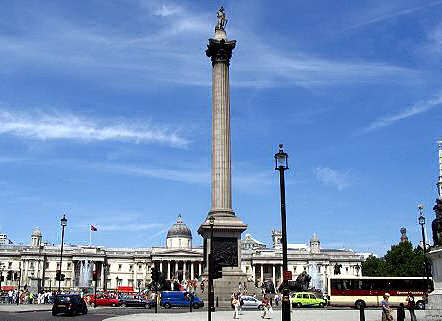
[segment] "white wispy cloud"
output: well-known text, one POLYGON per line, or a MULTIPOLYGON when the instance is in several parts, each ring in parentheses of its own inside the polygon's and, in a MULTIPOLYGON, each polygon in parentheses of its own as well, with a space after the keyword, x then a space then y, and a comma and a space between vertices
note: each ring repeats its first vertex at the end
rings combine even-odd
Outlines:
POLYGON ((314 173, 318 181, 325 185, 337 187, 336 188, 340 191, 350 186, 350 179, 349 172, 343 172, 326 167, 318 167, 314 169, 314 173))
POLYGON ((363 21, 353 25, 346 29, 348 30, 353 29, 381 22, 397 17, 411 14, 417 11, 440 5, 442 4, 442 1, 435 1, 433 2, 427 2, 423 5, 417 6, 410 8, 396 10, 388 13, 382 14, 378 16, 373 17, 369 17, 363 21))
POLYGON ((165 17, 178 14, 179 13, 183 11, 183 8, 179 6, 175 5, 164 5, 164 4, 154 10, 154 15, 165 17))
POLYGON ((176 147, 184 147, 188 145, 189 141, 178 134, 177 130, 171 130, 167 126, 153 125, 148 121, 142 124, 129 124, 129 120, 118 121, 114 120, 104 122, 80 117, 70 114, 50 114, 44 113, 24 114, 12 113, 8 111, 0 111, 0 135, 12 135, 29 139, 44 140, 53 140, 62 139, 79 140, 87 142, 96 141, 122 141, 140 143, 156 143, 168 145, 176 147))
POLYGON ((374 121, 364 128, 361 132, 364 133, 376 130, 385 127, 392 125, 397 122, 408 118, 428 111, 434 108, 442 105, 442 92, 434 97, 426 101, 419 102, 406 109, 394 114, 382 117, 374 121))
MULTIPOLYGON (((147 82, 152 81, 156 84, 176 84, 188 86, 210 86, 210 60, 202 56, 207 37, 211 36, 216 19, 214 12, 200 12, 175 4, 159 5, 155 3, 146 5, 145 10, 136 10, 132 7, 128 8, 141 15, 146 23, 138 26, 142 31, 136 35, 112 28, 104 23, 91 28, 75 21, 67 23, 65 19, 52 18, 43 28, 30 26, 25 30, 34 30, 29 34, 24 31, 19 37, 0 35, 0 64, 4 63, 5 68, 28 63, 50 65, 52 70, 64 69, 74 73, 86 73, 88 81, 99 80, 101 85, 105 83, 109 86, 144 88, 147 82), (122 82, 114 79, 121 79, 123 74, 126 81, 122 82)), ((245 23, 243 28, 239 25, 233 26, 228 35, 237 38, 241 47, 241 53, 236 50, 232 62, 232 86, 261 88, 287 86, 317 87, 322 86, 332 86, 344 82, 348 83, 374 81, 405 80, 413 77, 413 72, 407 69, 379 62, 353 61, 349 59, 342 61, 319 57, 302 51, 297 48, 282 48, 261 37, 254 29, 249 29, 245 23)), ((43 16, 35 21, 45 20, 43 16)))

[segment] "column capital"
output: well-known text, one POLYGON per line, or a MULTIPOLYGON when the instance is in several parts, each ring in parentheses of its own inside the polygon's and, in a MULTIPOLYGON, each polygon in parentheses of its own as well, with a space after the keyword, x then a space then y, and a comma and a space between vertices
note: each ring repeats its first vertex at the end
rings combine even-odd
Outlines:
POLYGON ((232 52, 236 45, 236 40, 228 40, 220 39, 222 40, 213 39, 209 39, 209 43, 207 46, 206 55, 212 59, 212 65, 219 62, 223 63, 230 64, 230 59, 232 56, 232 52))

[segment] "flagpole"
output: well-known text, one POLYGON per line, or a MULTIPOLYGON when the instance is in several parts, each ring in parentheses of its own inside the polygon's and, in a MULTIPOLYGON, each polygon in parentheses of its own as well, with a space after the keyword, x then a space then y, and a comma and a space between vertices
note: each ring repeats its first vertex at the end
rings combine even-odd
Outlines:
POLYGON ((89 241, 89 246, 91 246, 91 238, 92 232, 91 234, 92 230, 92 228, 93 227, 89 226, 89 236, 90 238, 89 239, 90 243, 89 241))

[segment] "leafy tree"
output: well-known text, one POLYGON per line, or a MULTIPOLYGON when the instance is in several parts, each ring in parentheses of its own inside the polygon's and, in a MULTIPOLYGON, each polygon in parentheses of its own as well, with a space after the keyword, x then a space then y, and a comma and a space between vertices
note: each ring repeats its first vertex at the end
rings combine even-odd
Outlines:
POLYGON ((392 245, 391 249, 381 259, 373 256, 368 257, 367 260, 362 263, 362 273, 366 276, 424 276, 424 259, 423 250, 419 247, 413 248, 412 244, 407 240, 396 245, 392 245))

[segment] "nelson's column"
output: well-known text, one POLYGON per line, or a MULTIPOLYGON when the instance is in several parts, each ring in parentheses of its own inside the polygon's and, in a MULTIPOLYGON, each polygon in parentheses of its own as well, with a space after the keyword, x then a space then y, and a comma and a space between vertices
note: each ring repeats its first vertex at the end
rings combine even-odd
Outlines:
POLYGON ((232 292, 238 290, 238 282, 247 282, 247 276, 241 269, 241 251, 240 244, 241 234, 248 227, 237 217, 232 209, 231 172, 230 103, 229 64, 236 41, 227 39, 225 28, 227 22, 223 7, 217 13, 218 21, 216 25, 214 38, 209 39, 206 55, 211 58, 212 66, 212 133, 211 156, 211 208, 205 220, 197 231, 204 239, 204 254, 206 265, 204 276, 208 276, 208 252, 210 248, 215 262, 222 267, 222 278, 214 280, 214 294, 218 299, 221 306, 230 305, 230 299, 232 292), (214 217, 213 230, 210 224, 210 216, 214 217))

